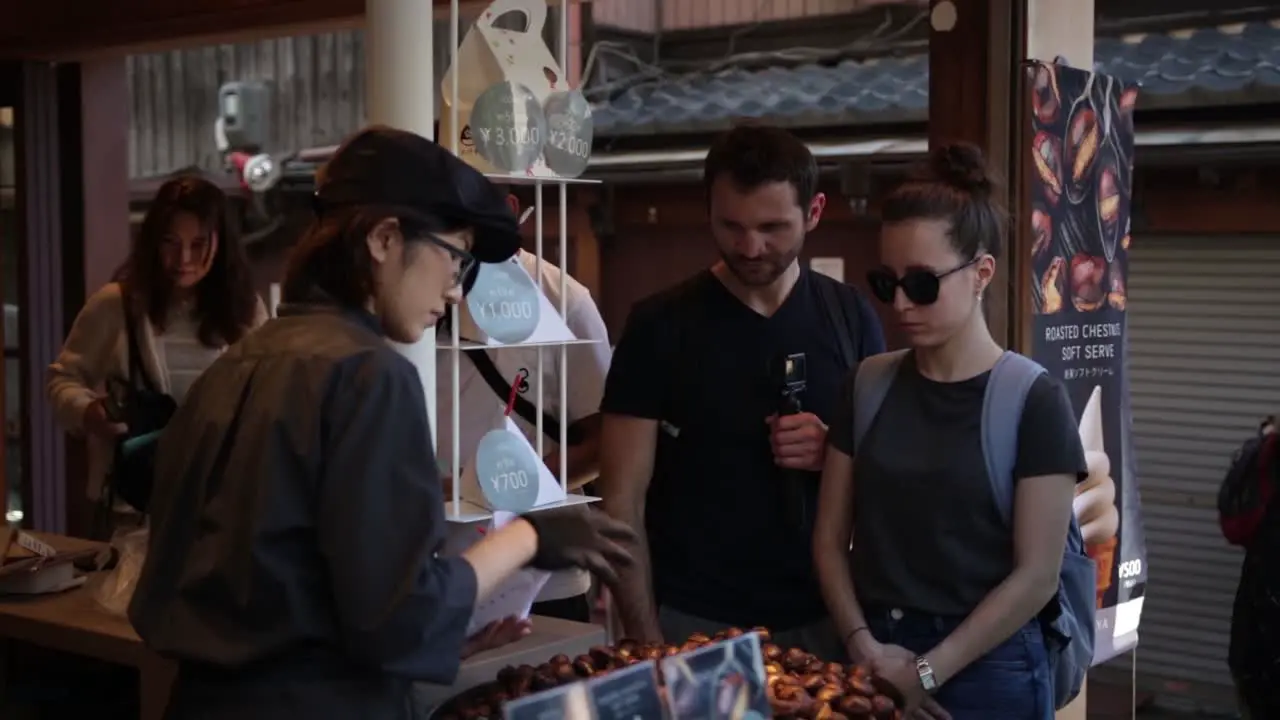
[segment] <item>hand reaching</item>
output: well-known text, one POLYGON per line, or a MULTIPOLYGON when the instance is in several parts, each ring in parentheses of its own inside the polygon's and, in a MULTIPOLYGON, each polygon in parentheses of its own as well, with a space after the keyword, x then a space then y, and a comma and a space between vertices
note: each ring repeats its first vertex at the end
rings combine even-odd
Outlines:
POLYGON ((602 511, 578 506, 571 506, 529 513, 523 516, 534 528, 538 538, 538 547, 531 566, 545 570, 559 570, 575 567, 586 569, 598 577, 607 586, 616 586, 618 577, 614 566, 629 566, 634 562, 629 547, 638 541, 638 535, 630 526, 612 518, 602 511))
POLYGON ((488 624, 464 643, 461 657, 465 659, 473 655, 509 644, 528 636, 532 631, 532 623, 527 619, 521 620, 511 616, 488 624))

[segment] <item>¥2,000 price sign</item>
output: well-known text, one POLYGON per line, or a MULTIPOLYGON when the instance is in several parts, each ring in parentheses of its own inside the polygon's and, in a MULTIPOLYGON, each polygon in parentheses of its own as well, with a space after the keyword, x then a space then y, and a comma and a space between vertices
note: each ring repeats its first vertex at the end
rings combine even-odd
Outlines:
POLYGON ((476 282, 467 296, 467 306, 476 325, 490 338, 504 344, 518 343, 527 340, 537 328, 540 318, 539 290, 520 264, 517 258, 502 263, 482 264, 478 268, 476 282))
POLYGON ((476 474, 482 493, 493 510, 522 514, 532 508, 537 499, 539 487, 539 462, 522 438, 505 429, 495 429, 483 436, 478 446, 476 457, 476 474))
POLYGON ((562 177, 579 177, 587 168, 592 149, 593 133, 593 119, 590 105, 579 90, 554 93, 543 103, 549 133, 544 152, 544 157, 548 167, 562 177))

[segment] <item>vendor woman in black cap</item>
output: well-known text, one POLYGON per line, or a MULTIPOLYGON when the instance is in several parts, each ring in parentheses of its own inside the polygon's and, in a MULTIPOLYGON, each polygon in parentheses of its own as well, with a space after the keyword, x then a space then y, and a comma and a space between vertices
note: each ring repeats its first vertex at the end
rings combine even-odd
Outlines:
MULTIPOLYGON (((149 552, 128 615, 148 647, 180 662, 167 716, 174 719, 306 720, 406 718, 412 680, 450 684, 469 645, 465 632, 474 606, 521 567, 584 567, 610 582, 614 565, 628 563, 632 531, 596 511, 561 509, 535 513, 509 523, 456 557, 439 556, 446 532, 440 479, 432 449, 423 389, 417 369, 385 342, 416 343, 460 297, 459 281, 476 261, 500 262, 518 251, 518 226, 502 194, 477 172, 428 139, 380 126, 352 136, 317 176, 316 218, 290 259, 279 317, 225 352, 194 385, 163 436, 158 450, 149 552)), ((506 623, 479 640, 486 645, 513 626, 506 623)))

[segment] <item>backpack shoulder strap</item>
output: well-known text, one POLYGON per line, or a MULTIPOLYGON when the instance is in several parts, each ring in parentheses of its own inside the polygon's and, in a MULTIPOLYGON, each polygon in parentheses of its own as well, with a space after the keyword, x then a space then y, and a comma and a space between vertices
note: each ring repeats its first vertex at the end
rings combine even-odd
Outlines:
POLYGON ((857 367, 854 383, 854 429, 853 446, 855 453, 872 424, 900 369, 908 350, 898 350, 864 358, 857 367))
POLYGON ((1014 484, 1013 474, 1017 458, 1019 430, 1027 395, 1038 378, 1047 372, 1040 364, 1018 353, 1006 351, 993 368, 985 391, 981 423, 982 447, 989 476, 1000 512, 1006 523, 1011 523, 1013 514, 1014 484))
POLYGON ((852 327, 846 304, 837 287, 838 281, 821 274, 810 271, 812 276, 811 280, 816 284, 820 302, 835 333, 844 368, 852 368, 857 362, 858 356, 853 338, 852 327))

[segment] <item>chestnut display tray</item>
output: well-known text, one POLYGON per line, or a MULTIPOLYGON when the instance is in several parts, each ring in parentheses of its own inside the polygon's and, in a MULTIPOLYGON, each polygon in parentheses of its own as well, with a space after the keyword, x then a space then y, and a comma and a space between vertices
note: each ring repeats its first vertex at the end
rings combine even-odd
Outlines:
POLYGON ((527 664, 536 666, 545 662, 559 653, 572 657, 587 653, 592 646, 607 644, 606 630, 603 626, 540 616, 531 616, 533 626, 531 634, 518 642, 476 655, 464 662, 457 679, 451 687, 417 682, 414 689, 415 720, 427 720, 438 707, 454 697, 478 685, 495 680, 499 671, 507 666, 527 664))

